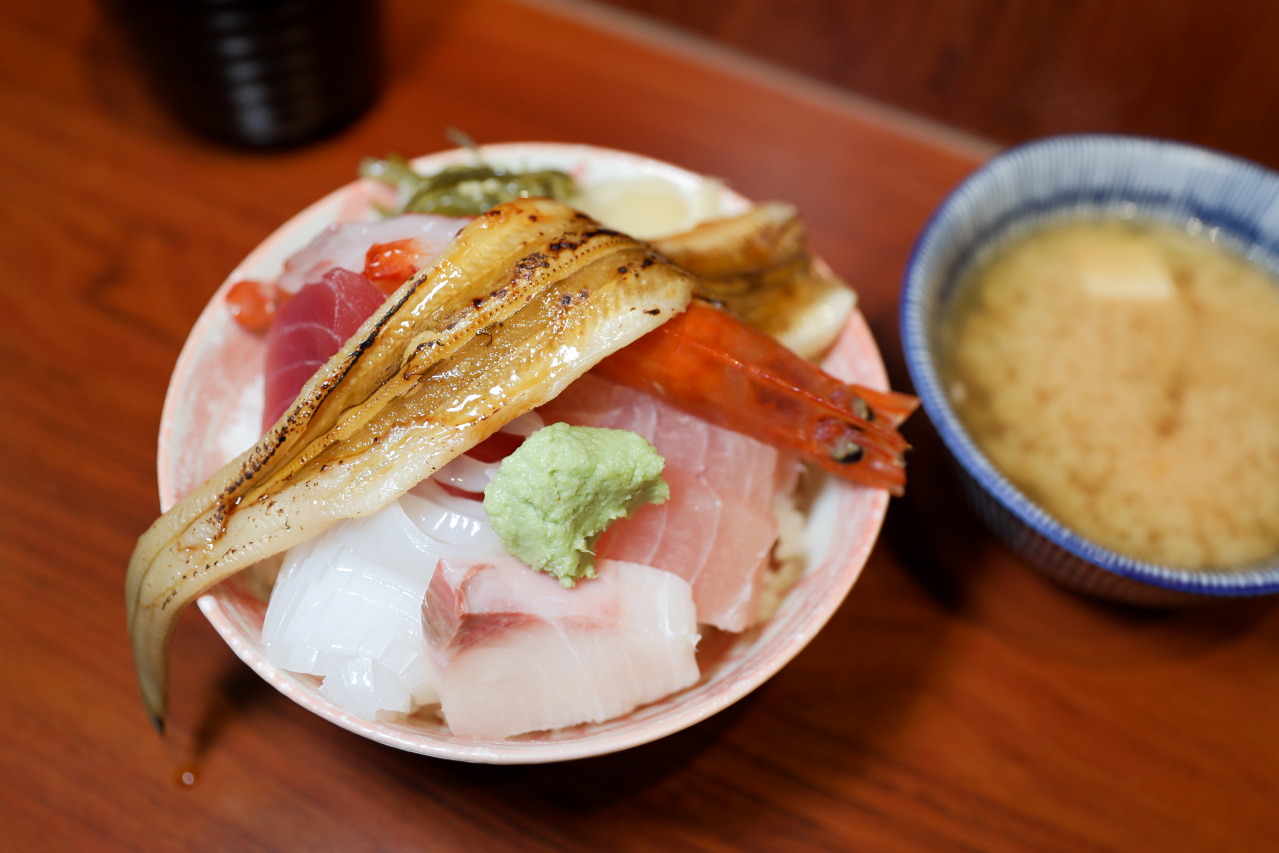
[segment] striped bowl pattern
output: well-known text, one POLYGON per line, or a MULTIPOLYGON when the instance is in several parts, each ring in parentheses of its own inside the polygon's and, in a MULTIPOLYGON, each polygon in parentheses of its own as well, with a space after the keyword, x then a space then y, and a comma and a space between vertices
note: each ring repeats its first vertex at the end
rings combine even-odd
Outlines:
POLYGON ((1166 223, 1201 234, 1279 274, 1279 175, 1249 162, 1196 147, 1161 140, 1105 135, 1073 135, 1047 138, 1008 150, 971 175, 938 207, 920 235, 906 269, 900 307, 900 323, 907 366, 926 412, 952 455, 971 505, 994 532, 1038 569, 1064 585, 1098 597, 1146 606, 1179 605, 1221 596, 1249 596, 1279 592, 1279 557, 1231 570, 1185 571, 1130 558, 1091 543, 1050 517, 1009 482, 971 441, 942 390, 936 358, 940 317, 964 271, 1026 232, 1054 223, 1105 216, 1166 223))

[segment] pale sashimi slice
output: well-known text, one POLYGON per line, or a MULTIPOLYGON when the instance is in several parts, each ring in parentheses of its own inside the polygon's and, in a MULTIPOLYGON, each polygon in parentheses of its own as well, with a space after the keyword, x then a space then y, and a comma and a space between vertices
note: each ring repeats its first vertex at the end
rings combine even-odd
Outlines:
POLYGON ((694 651, 699 637, 691 587, 674 574, 638 564, 604 559, 597 564, 599 577, 566 590, 550 575, 536 572, 512 557, 479 564, 442 560, 437 567, 422 610, 425 633, 439 670, 438 688, 443 716, 455 736, 499 739, 523 733, 611 719, 696 683, 699 675, 694 651))
POLYGON ((795 460, 752 438, 700 421, 649 395, 587 375, 539 411, 548 420, 562 420, 574 424, 633 430, 648 439, 667 461, 663 475, 672 490, 667 504, 642 507, 633 517, 616 522, 598 542, 597 556, 639 562, 675 573, 692 584, 700 622, 738 633, 755 622, 762 574, 779 531, 772 503, 777 487, 794 481, 779 472, 794 469, 795 460))
POLYGON ((364 719, 384 719, 437 701, 435 666, 425 648, 420 608, 437 561, 449 557, 470 563, 508 557, 478 503, 451 496, 429 481, 369 517, 342 521, 318 537, 289 550, 270 599, 262 633, 267 661, 280 668, 323 677, 321 693, 337 704, 364 719))
POLYGON ((291 550, 276 582, 264 622, 262 636, 266 659, 276 667, 324 677, 321 693, 359 716, 372 720, 388 714, 409 713, 419 705, 435 701, 433 663, 424 648, 420 624, 420 605, 438 557, 431 553, 431 543, 395 502, 373 515, 335 525, 324 534, 291 550))
POLYGON ((330 225, 309 244, 285 261, 285 268, 276 283, 280 290, 295 294, 305 285, 319 281, 325 273, 336 267, 359 272, 365 268, 366 254, 372 245, 411 239, 417 241, 421 250, 421 266, 443 251, 469 219, 422 214, 406 214, 372 222, 355 222, 330 225))

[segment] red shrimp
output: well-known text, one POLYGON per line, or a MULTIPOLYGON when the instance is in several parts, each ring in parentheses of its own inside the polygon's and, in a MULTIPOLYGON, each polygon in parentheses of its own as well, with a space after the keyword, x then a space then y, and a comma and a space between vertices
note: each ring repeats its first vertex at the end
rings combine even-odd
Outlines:
POLYGON ((649 393, 698 418, 777 446, 790 448, 824 469, 858 483, 902 494, 906 481, 903 454, 908 445, 895 428, 919 405, 913 396, 842 383, 769 337, 714 307, 695 301, 688 310, 601 362, 595 369, 612 380, 649 393))

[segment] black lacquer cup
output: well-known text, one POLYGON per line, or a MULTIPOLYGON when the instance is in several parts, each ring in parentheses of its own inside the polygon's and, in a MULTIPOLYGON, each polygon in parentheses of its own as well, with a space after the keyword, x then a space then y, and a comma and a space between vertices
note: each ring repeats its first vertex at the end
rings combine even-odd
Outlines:
POLYGON ((311 141, 341 128, 359 116, 375 99, 380 80, 380 4, 374 0, 101 0, 108 14, 120 29, 153 92, 181 124, 206 138, 245 147, 286 147, 311 141))

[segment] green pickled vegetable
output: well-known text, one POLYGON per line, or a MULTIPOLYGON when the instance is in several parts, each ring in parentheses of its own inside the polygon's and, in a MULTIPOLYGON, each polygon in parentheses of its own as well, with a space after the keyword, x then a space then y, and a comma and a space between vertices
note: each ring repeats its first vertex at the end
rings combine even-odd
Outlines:
POLYGON ((498 204, 518 198, 545 197, 568 201, 576 192, 575 184, 568 174, 556 170, 514 171, 477 161, 474 165, 453 165, 431 175, 418 174, 402 156, 392 154, 385 159, 365 158, 360 164, 359 175, 395 186, 403 203, 400 207, 383 211, 387 216, 402 213, 430 213, 448 216, 478 216, 498 204))

